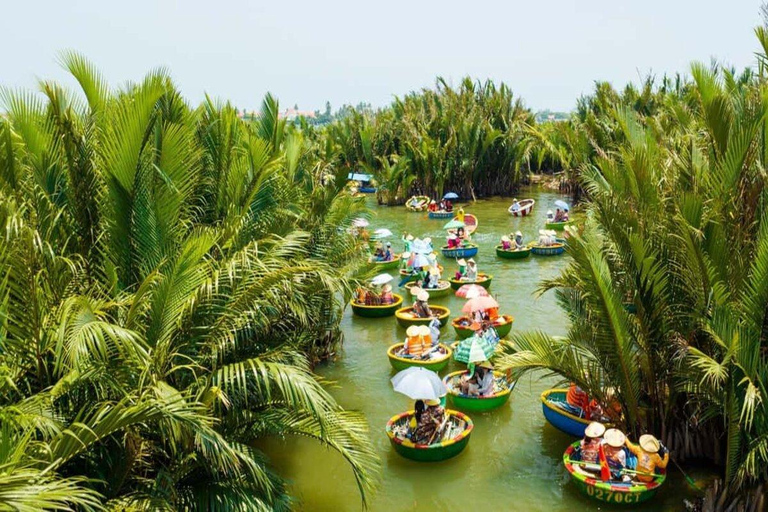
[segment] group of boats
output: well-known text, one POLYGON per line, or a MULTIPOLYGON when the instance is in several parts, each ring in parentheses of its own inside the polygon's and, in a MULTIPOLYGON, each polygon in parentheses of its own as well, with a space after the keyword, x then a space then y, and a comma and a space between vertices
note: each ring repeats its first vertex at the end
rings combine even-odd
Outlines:
MULTIPOLYGON (((429 303, 429 317, 419 316, 412 305, 404 304, 406 296, 425 293, 430 302, 449 296, 452 292, 461 297, 472 297, 468 303, 492 285, 493 275, 480 273, 472 280, 452 278, 439 280, 436 286, 421 289, 415 280, 409 282, 409 271, 399 269, 403 294, 392 294, 393 302, 383 305, 368 305, 350 302, 354 315, 369 318, 395 317, 397 324, 411 333, 414 327, 422 330, 452 328, 455 341, 448 343, 441 340, 430 347, 429 358, 414 358, 405 354, 405 341, 390 344, 386 352, 391 367, 398 372, 393 381, 402 376, 425 379, 431 382, 439 379, 443 386, 442 404, 451 407, 445 409, 439 432, 427 442, 416 443, 408 433, 416 422, 417 410, 406 411, 391 417, 386 425, 385 431, 394 450, 402 456, 416 461, 431 462, 446 460, 459 454, 468 444, 475 426, 469 414, 491 411, 508 403, 516 383, 507 375, 492 368, 493 391, 482 396, 473 396, 462 392, 462 384, 479 358, 470 359, 468 355, 480 351, 492 367, 493 352, 483 345, 483 339, 477 335, 477 326, 470 314, 452 317, 449 307, 429 303), (452 361, 467 364, 467 368, 451 371, 441 378, 437 374, 446 370, 452 361)), ((567 446, 563 456, 563 464, 577 487, 590 498, 613 504, 634 504, 649 500, 664 482, 666 475, 662 470, 651 482, 628 481, 604 481, 583 469, 584 464, 577 462, 579 440, 567 446)), ((567 389, 546 390, 541 396, 543 416, 552 426, 569 435, 582 438, 589 421, 575 414, 565 406, 567 389)), ((533 254, 545 256, 561 254, 565 251, 566 242, 556 234, 575 223, 571 220, 546 222, 545 229, 550 243, 544 245, 535 240, 516 250, 506 250, 499 244, 495 254, 502 259, 521 259, 533 254)), ((443 257, 456 260, 477 256, 478 246, 470 241, 458 247, 440 247, 443 257)), ((454 214, 438 217, 431 213, 443 215, 450 212, 430 211, 430 218, 449 218, 462 222, 464 232, 470 235, 476 231, 479 223, 477 217, 467 213, 460 219, 454 214)), ((491 323, 499 339, 510 334, 514 319, 511 315, 498 314, 491 323)), ((509 207, 509 213, 516 217, 530 216, 536 203, 533 199, 523 199, 509 207)), ((426 211, 431 201, 427 196, 415 196, 406 203, 408 211, 426 211)), ((401 255, 391 261, 373 263, 378 270, 394 270, 402 265, 401 255)))

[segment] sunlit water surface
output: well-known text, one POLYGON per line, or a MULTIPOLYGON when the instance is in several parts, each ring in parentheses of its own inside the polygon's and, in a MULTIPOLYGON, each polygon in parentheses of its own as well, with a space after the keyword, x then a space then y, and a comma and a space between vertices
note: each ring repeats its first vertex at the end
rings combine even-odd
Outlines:
MULTIPOLYGON (((470 415, 476 425, 467 448, 458 457, 439 463, 418 463, 402 458, 391 449, 383 428, 391 416, 413 406, 409 399, 393 392, 389 380, 394 374, 386 355, 387 346, 405 337, 394 318, 366 319, 353 316, 348 308, 342 324, 346 341, 336 360, 316 368, 319 374, 335 383, 332 393, 344 407, 362 411, 369 421, 371 438, 382 461, 382 483, 370 502, 371 511, 448 510, 472 511, 476 506, 493 512, 509 510, 536 511, 614 510, 609 506, 587 499, 576 490, 563 466, 562 453, 573 439, 550 426, 542 415, 539 395, 557 379, 526 378, 518 383, 507 406, 487 413, 470 415)), ((568 264, 568 256, 532 257, 522 260, 503 260, 496 257, 494 248, 502 235, 520 230, 529 241, 536 237, 554 200, 568 197, 536 189, 520 195, 537 200, 532 217, 516 218, 506 213, 512 199, 483 200, 464 208, 479 217, 479 229, 472 239, 479 245, 478 270, 495 275, 490 291, 501 305, 500 312, 515 316, 514 330, 541 329, 552 335, 565 335, 568 320, 556 304, 553 292, 536 296, 541 281, 556 276, 568 264)), ((360 511, 361 503, 352 473, 341 457, 309 440, 293 439, 270 442, 265 448, 277 468, 290 479, 293 494, 299 498, 298 509, 309 511, 360 511)), ((388 228, 394 232, 393 247, 401 251, 400 234, 405 230, 419 237, 431 236, 437 248, 444 242, 443 220, 430 220, 425 213, 408 213, 404 207, 378 207, 372 197, 370 202, 375 212, 370 229, 388 228)), ((633 510, 680 510, 689 490, 680 474, 673 471, 664 487, 650 503, 633 510)), ((465 301, 452 295, 430 301, 450 308, 455 317, 465 301)), ((440 256, 446 275, 455 271, 455 263, 440 256)), ((454 339, 450 324, 442 329, 443 341, 454 339)), ((440 375, 461 368, 453 361, 440 375)))

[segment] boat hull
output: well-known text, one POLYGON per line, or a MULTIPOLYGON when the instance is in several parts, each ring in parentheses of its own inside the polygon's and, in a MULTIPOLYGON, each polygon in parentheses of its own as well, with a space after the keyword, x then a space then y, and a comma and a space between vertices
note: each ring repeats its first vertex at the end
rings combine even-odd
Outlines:
POLYGON ((487 289, 490 287, 493 277, 492 275, 482 273, 478 275, 478 280, 473 281, 463 280, 449 279, 451 286, 452 290, 458 290, 461 286, 469 284, 475 284, 483 287, 487 289))
POLYGON ((527 258, 531 253, 531 248, 525 248, 518 250, 503 250, 500 245, 496 247, 496 255, 503 259, 520 259, 527 258))
POLYGON ((393 294, 395 301, 393 304, 385 305, 372 306, 356 304, 354 298, 350 303, 353 313, 358 316, 368 318, 381 318, 394 315, 398 309, 402 306, 403 297, 397 294, 393 294))
POLYGON ((633 505, 645 502, 654 497, 666 478, 666 472, 659 472, 653 481, 647 483, 621 482, 605 482, 597 478, 575 470, 576 465, 571 461, 580 444, 578 440, 566 449, 563 456, 563 462, 575 485, 582 493, 591 498, 606 503, 622 505, 633 505))
MULTIPOLYGON (((449 387, 448 395, 447 395, 453 406, 460 410, 474 412, 484 412, 499 408, 508 402, 515 384, 514 382, 509 384, 508 389, 487 397, 471 397, 458 394, 449 387)), ((468 372, 468 370, 449 373, 443 380, 446 386, 450 380, 468 372)), ((497 377, 502 376, 501 372, 493 372, 497 377)))
POLYGON ((400 255, 396 255, 392 260, 379 262, 377 261, 371 261, 370 263, 371 267, 376 269, 379 271, 389 270, 393 269, 397 269, 400 265, 400 255))
POLYGON ((442 219, 451 218, 455 215, 454 214, 453 212, 441 211, 438 211, 434 212, 429 212, 428 214, 428 218, 433 219, 442 219))
POLYGON ((468 246, 450 249, 446 246, 441 248, 442 254, 444 257, 457 259, 461 258, 465 258, 474 257, 478 252, 478 245, 471 244, 468 246))
POLYGON ((386 432, 395 451, 400 455, 411 460, 422 462, 436 462, 446 460, 456 456, 464 450, 469 442, 474 425, 469 417, 457 411, 449 410, 445 412, 453 417, 457 417, 465 421, 467 425, 464 431, 453 439, 430 445, 416 445, 408 440, 401 439, 395 436, 392 430, 392 425, 405 416, 412 416, 415 411, 409 411, 393 417, 387 422, 386 432))
MULTIPOLYGON (((429 325, 432 319, 430 318, 412 318, 405 314, 413 308, 411 307, 405 307, 397 310, 395 314, 398 324, 403 327, 407 328, 413 325, 429 325)), ((442 328, 446 324, 450 315, 450 311, 448 308, 440 306, 430 306, 430 308, 433 312, 438 311, 438 319, 442 328)))
POLYGON ((560 255, 565 252, 565 245, 561 243, 558 243, 553 245, 547 246, 539 246, 535 245, 530 247, 532 254, 539 256, 551 256, 560 255))
POLYGON ((563 222, 547 222, 544 228, 552 230, 561 231, 565 229, 565 227, 575 225, 575 221, 570 220, 563 222))
POLYGON ((525 217, 531 213, 535 204, 535 200, 531 199, 526 199, 518 202, 520 207, 517 211, 513 210, 512 205, 508 208, 508 213, 516 217, 525 217))
POLYGON ((545 418, 552 426, 565 433, 575 437, 583 437, 585 429, 590 422, 586 419, 573 415, 551 403, 550 400, 565 402, 567 393, 567 389, 550 389, 541 394, 542 409, 545 418))
POLYGON ((444 357, 423 361, 400 357, 395 353, 402 348, 405 343, 397 343, 388 348, 387 354, 390 364, 395 370, 400 371, 413 366, 421 367, 436 372, 443 370, 448 364, 453 352, 451 348, 443 344, 439 344, 445 351, 444 357))
MULTIPOLYGON (((512 325, 514 321, 513 317, 509 315, 501 315, 505 318, 506 322, 500 325, 493 325, 501 339, 505 337, 511 332, 512 325)), ((471 336, 475 332, 466 327, 459 326, 458 323, 461 317, 452 320, 452 324, 458 339, 464 339, 471 336)))

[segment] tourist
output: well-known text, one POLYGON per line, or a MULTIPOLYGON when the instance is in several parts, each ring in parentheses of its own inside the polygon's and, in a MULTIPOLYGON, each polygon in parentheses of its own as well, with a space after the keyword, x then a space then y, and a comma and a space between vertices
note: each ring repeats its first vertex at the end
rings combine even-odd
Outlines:
POLYGON ((435 317, 430 321, 429 327, 432 346, 433 347, 437 346, 439 342, 441 322, 440 322, 439 318, 435 317))
POLYGON ((553 222, 554 220, 554 212, 553 214, 552 210, 548 210, 547 213, 547 222, 553 222))
POLYGON ((556 212, 554 218, 554 222, 563 222, 563 212, 560 208, 556 208, 556 212))
POLYGON ((467 269, 467 265, 466 261, 462 258, 457 260, 458 268, 455 277, 456 280, 461 280, 465 277, 467 269))
POLYGON ((538 245, 544 247, 550 246, 551 244, 551 238, 548 230, 540 230, 539 233, 538 245))
POLYGON ((445 412, 438 399, 425 400, 426 408, 420 417, 420 419, 417 423, 416 431, 414 437, 414 444, 428 445, 433 443, 439 441, 439 430, 444 420, 445 412))
POLYGON ((375 246, 375 249, 373 257, 375 261, 383 261, 384 253, 383 246, 381 242, 377 242, 375 246))
POLYGON ((459 390, 461 394, 475 397, 492 395, 494 383, 493 366, 489 361, 485 361, 471 365, 472 369, 467 373, 463 374, 459 383, 459 390))
POLYGON ((607 429, 601 422, 591 422, 585 429, 585 433, 580 445, 581 460, 587 463, 599 463, 599 452, 601 444, 601 438, 607 429))
POLYGON ((408 328, 406 332, 406 339, 404 343, 404 349, 407 355, 412 358, 421 358, 425 351, 429 349, 431 344, 427 344, 418 326, 413 325, 408 328))
POLYGON ((394 304, 395 300, 392 292, 392 288, 389 284, 385 284, 383 288, 380 297, 380 303, 383 305, 389 305, 394 304))
POLYGON ((626 446, 630 451, 638 457, 636 470, 638 471, 637 479, 643 482, 650 482, 654 479, 653 475, 657 467, 663 469, 667 466, 669 459, 669 452, 657 438, 649 434, 640 435, 639 445, 632 444, 627 438, 626 446))
POLYGON ((426 409, 426 403, 422 400, 416 400, 414 407, 415 412, 409 423, 410 433, 409 437, 413 443, 415 441, 415 435, 420 421, 423 414, 426 409))
POLYGON ((618 472, 626 467, 626 454, 624 447, 626 440, 626 436, 618 429, 612 428, 605 431, 604 435, 603 444, 606 460, 610 469, 618 472))
POLYGON ((452 233, 450 233, 447 238, 447 245, 448 249, 453 249, 458 248, 460 243, 456 234, 452 233))
POLYGON ((523 236, 521 232, 517 231, 515 234, 514 242, 514 246, 515 250, 520 250, 524 248, 523 236))
POLYGON ((478 278, 478 270, 474 259, 469 259, 467 262, 468 266, 467 267, 466 276, 467 280, 472 281, 476 281, 478 278))
POLYGON ((512 211, 515 212, 519 212, 520 210, 520 205, 516 197, 514 200, 513 198, 512 211))
POLYGON ((574 383, 571 382, 566 395, 566 403, 577 413, 575 414, 582 418, 590 418, 590 400, 588 395, 584 390, 574 383))
POLYGON ((439 211, 445 211, 446 209, 445 201, 444 199, 440 201, 439 206, 439 211))
POLYGON ((391 243, 387 241, 386 248, 386 249, 383 254, 383 261, 388 262, 393 260, 394 258, 391 248, 391 243))
POLYGON ((445 205, 444 207, 446 212, 452 212, 453 210, 453 206, 451 201, 449 200, 445 200, 445 205))
POLYGON ((408 253, 412 252, 412 247, 414 239, 414 238, 410 233, 406 233, 404 232, 402 237, 401 238, 404 244, 404 252, 408 252, 408 253))
POLYGON ((416 300, 413 305, 413 311, 417 318, 428 318, 432 316, 431 311, 428 304, 429 294, 425 291, 421 289, 416 290, 414 287, 414 291, 418 293, 416 293, 416 300))
POLYGON ((457 238, 461 241, 467 240, 470 238, 469 237, 466 233, 464 227, 459 227, 456 232, 456 234, 457 238))
POLYGON ((439 272, 437 268, 431 267, 429 269, 429 276, 427 280, 427 284, 426 288, 433 289, 438 288, 439 282, 439 272))
POLYGON ((505 235, 501 237, 501 246, 502 250, 507 251, 511 250, 512 248, 512 244, 510 238, 505 235))
POLYGON ((437 204, 435 200, 433 200, 435 199, 431 200, 428 207, 428 211, 433 212, 435 212, 437 209, 437 204))

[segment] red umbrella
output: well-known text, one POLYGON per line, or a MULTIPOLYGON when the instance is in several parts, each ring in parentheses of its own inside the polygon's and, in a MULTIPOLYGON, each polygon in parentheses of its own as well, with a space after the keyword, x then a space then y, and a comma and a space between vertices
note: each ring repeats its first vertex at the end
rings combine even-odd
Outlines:
POLYGON ((498 302, 490 296, 483 297, 478 297, 471 299, 467 301, 462 310, 465 313, 471 313, 477 311, 484 311, 493 308, 498 308, 499 306, 498 302))
POLYGON ((489 295, 487 290, 483 287, 478 285, 472 284, 466 284, 468 285, 463 285, 456 291, 455 295, 462 298, 467 298, 468 295, 475 294, 476 297, 484 297, 489 295))

